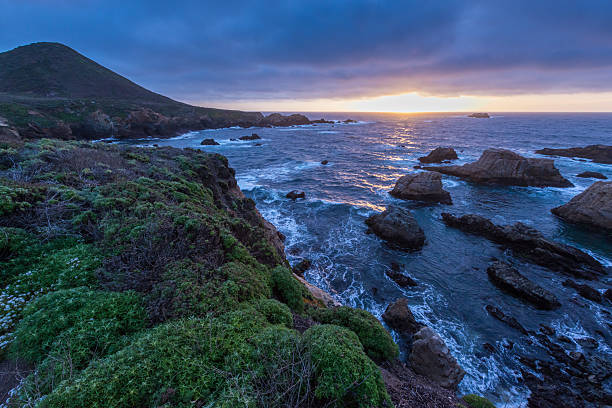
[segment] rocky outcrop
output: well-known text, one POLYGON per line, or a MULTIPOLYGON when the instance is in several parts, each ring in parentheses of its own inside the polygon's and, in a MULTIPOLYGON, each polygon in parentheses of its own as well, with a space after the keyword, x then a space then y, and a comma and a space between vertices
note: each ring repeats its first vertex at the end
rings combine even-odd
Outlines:
POLYGON ((501 262, 495 262, 487 268, 487 273, 491 281, 500 288, 518 297, 526 300, 541 309, 550 310, 560 307, 558 299, 550 292, 532 282, 509 265, 501 262))
POLYGON ((473 113, 469 115, 468 116, 468 117, 475 118, 490 118, 490 116, 489 114, 484 112, 479 112, 481 113, 473 113))
POLYGON ((306 271, 311 268, 312 262, 308 259, 303 259, 298 263, 294 266, 292 268, 293 272, 299 276, 303 276, 306 271))
POLYGON ((0 128, 0 143, 5 145, 12 146, 21 146, 23 143, 21 136, 17 130, 7 125, 3 122, 0 128))
POLYGON ((523 157, 509 150, 499 149, 489 149, 484 151, 480 158, 475 162, 466 164, 462 166, 452 166, 422 167, 425 169, 459 177, 476 183, 544 187, 548 186, 557 187, 569 187, 574 185, 563 177, 555 167, 553 160, 528 158, 523 157))
POLYGON ((206 139, 202 140, 201 145, 219 145, 219 143, 214 140, 209 138, 210 139, 206 139))
POLYGON ((422 327, 413 337, 412 350, 409 357, 409 361, 412 368, 416 373, 425 376, 433 382, 447 389, 455 389, 465 375, 465 371, 461 368, 440 336, 428 327, 422 327))
POLYGON ((566 221, 578 224, 582 224, 597 228, 602 228, 612 232, 612 182, 602 182, 600 181, 593 184, 587 189, 573 198, 566 204, 552 209, 551 212, 566 221))
POLYGON ((300 198, 303 199, 305 199, 305 192, 300 192, 296 190, 293 190, 286 194, 286 198, 288 198, 294 200, 294 201, 300 198))
POLYGON ((568 157, 574 157, 590 159, 595 163, 612 164, 612 146, 606 145, 590 145, 585 147, 579 147, 555 149, 547 148, 536 150, 535 153, 545 155, 568 157))
POLYGON ((384 212, 370 216, 365 222, 369 230, 381 238, 398 247, 405 250, 418 249, 422 248, 425 242, 425 234, 410 211, 394 206, 389 206, 384 212))
POLYGON ((572 288, 576 290, 580 296, 598 303, 600 303, 603 301, 603 297, 601 293, 595 289, 588 285, 584 284, 580 284, 569 279, 568 279, 563 282, 563 286, 572 288))
POLYGON ((595 279, 606 273, 604 267, 596 260, 586 253, 574 247, 546 239, 539 231, 519 222, 512 225, 497 226, 489 220, 479 215, 470 214, 457 217, 448 213, 443 213, 442 218, 446 225, 474 234, 483 236, 492 241, 512 250, 515 255, 522 257, 531 262, 568 275, 585 279, 595 279))
POLYGON ((423 325, 416 321, 408 305, 408 300, 405 298, 401 298, 388 305, 382 316, 383 320, 393 329, 404 336, 411 336, 421 329, 423 325))
POLYGON ((390 270, 385 271, 386 276, 390 278, 402 288, 407 287, 414 287, 418 285, 416 281, 410 277, 403 274, 399 271, 399 267, 396 269, 392 267, 390 270))
POLYGON ((445 204, 452 204, 450 193, 442 189, 441 174, 434 172, 419 172, 417 173, 409 174, 400 178, 393 189, 390 193, 394 197, 406 200, 411 200, 429 202, 439 202, 445 204))
POLYGON ((248 136, 243 136, 238 139, 240 140, 245 141, 258 140, 262 138, 258 135, 259 134, 254 133, 252 135, 248 136))
POLYGON ((278 126, 283 126, 304 125, 312 123, 306 116, 299 114, 295 114, 284 116, 278 113, 274 113, 265 117, 262 121, 261 125, 278 126))
POLYGON ((417 158, 422 163, 440 163, 446 160, 454 160, 458 158, 458 156, 453 148, 438 147, 432 151, 426 156, 417 158))
POLYGON ((604 180, 608 178, 600 172, 586 171, 576 175, 576 177, 585 178, 594 178, 604 180))
POLYGON ((294 277, 303 284, 313 297, 319 300, 324 306, 329 307, 339 307, 343 305, 333 298, 329 293, 322 289, 309 283, 302 277, 293 273, 294 277))

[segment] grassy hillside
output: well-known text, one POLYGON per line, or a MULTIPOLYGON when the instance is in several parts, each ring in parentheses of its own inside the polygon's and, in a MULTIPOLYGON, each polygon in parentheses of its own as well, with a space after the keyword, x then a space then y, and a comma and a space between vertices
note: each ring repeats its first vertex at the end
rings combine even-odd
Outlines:
POLYGON ((8 406, 71 407, 235 407, 326 406, 391 407, 377 362, 394 359, 399 350, 381 324, 367 312, 349 308, 327 309, 293 276, 287 266, 279 233, 259 215, 252 200, 243 196, 224 157, 194 150, 125 148, 110 145, 44 140, 0 145, 0 297, 4 306, 0 313, 0 352, 5 358, 18 359, 34 368, 15 392, 8 406))

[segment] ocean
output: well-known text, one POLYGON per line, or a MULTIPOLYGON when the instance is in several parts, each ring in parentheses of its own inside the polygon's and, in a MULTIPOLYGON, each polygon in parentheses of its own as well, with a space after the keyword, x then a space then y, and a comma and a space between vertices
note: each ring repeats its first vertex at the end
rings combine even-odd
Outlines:
MULTIPOLYGON (((577 296, 574 289, 561 286, 566 276, 516 258, 483 237, 471 235, 445 226, 441 219, 441 212, 481 214, 499 225, 521 221, 536 228, 549 238, 575 246, 589 253, 608 267, 612 266, 612 238, 606 234, 567 224, 551 214, 550 209, 565 203, 597 180, 575 177, 584 170, 600 172, 612 179, 612 166, 573 158, 554 158, 556 167, 576 186, 569 188, 543 188, 476 185, 450 176, 443 176, 444 187, 452 196, 454 205, 426 204, 396 199, 388 194, 399 177, 415 170, 419 158, 438 146, 454 147, 459 157, 454 165, 475 161, 486 148, 506 148, 528 157, 540 157, 533 152, 542 147, 558 148, 612 143, 612 114, 495 114, 489 119, 477 119, 454 113, 416 114, 310 113, 309 118, 334 120, 355 119, 357 123, 320 124, 285 128, 233 128, 193 132, 171 139, 150 139, 126 142, 137 144, 196 148, 225 155, 234 169, 241 190, 255 201, 262 215, 286 235, 287 257, 292 264, 306 258, 314 264, 305 274, 306 279, 326 290, 344 304, 365 309, 380 318, 388 304, 401 297, 407 298, 415 317, 438 332, 467 373, 459 388, 459 393, 481 393, 502 406, 522 406, 529 392, 520 382, 518 355, 547 357, 535 341, 491 317, 484 308, 491 303, 515 317, 528 329, 537 331, 541 323, 554 328, 557 334, 574 338, 591 337, 597 341, 597 349, 587 351, 612 362, 611 303, 598 304, 577 296), (421 251, 405 252, 392 249, 374 235, 367 235, 364 219, 391 204, 411 209, 426 234, 426 244, 421 251), (486 269, 493 258, 508 261, 523 274, 557 296, 563 306, 553 311, 543 311, 501 291, 488 280, 486 269), (384 274, 393 261, 403 266, 401 270, 419 283, 417 287, 401 288, 384 274), (305 191, 306 200, 291 201, 284 196, 291 190, 305 191), (263 139, 252 141, 230 141, 255 132, 263 139), (204 138, 214 138, 220 146, 200 146, 204 138), (498 352, 489 353, 483 347, 484 342, 493 345, 498 352)), ((611 287, 612 276, 588 284, 600 289, 611 287)), ((570 350, 584 351, 578 343, 570 350)))

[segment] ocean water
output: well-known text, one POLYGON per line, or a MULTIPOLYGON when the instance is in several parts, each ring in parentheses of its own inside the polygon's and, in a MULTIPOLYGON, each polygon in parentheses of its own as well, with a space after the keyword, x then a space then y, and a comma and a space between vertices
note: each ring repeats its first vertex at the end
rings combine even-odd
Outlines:
MULTIPOLYGON (((479 393, 504 406, 523 406, 529 393, 519 380, 520 374, 516 356, 520 354, 545 357, 543 350, 519 333, 493 318, 484 310, 487 304, 496 305, 515 317, 528 329, 537 331, 539 324, 547 324, 569 338, 593 337, 600 345, 592 352, 612 362, 611 308, 609 303, 600 305, 578 296, 573 289, 561 286, 565 276, 517 259, 482 237, 469 235, 445 226, 440 217, 441 212, 481 214, 499 224, 521 222, 534 226, 548 237, 584 249, 608 266, 612 266, 612 238, 604 233, 591 231, 564 223, 550 213, 551 208, 565 203, 597 180, 577 178, 576 174, 587 170, 600 172, 612 179, 612 166, 568 158, 555 158, 555 166, 576 186, 571 188, 546 188, 481 186, 443 175, 444 188, 451 193, 454 205, 427 205, 395 199, 387 194, 400 176, 413 172, 419 158, 438 146, 453 146, 459 155, 458 164, 474 161, 488 147, 506 148, 528 157, 538 157, 533 150, 545 147, 568 147, 595 144, 612 144, 612 114, 498 114, 489 119, 476 119, 460 114, 308 114, 312 118, 342 120, 349 117, 359 122, 350 124, 323 124, 285 128, 234 128, 193 132, 168 140, 149 139, 131 142, 137 144, 199 148, 227 156, 244 193, 255 200, 262 215, 286 235, 287 257, 293 264, 305 257, 313 261, 313 267, 306 274, 307 280, 321 287, 345 304, 366 309, 380 318, 389 302, 406 296, 416 317, 439 333, 467 373, 459 388, 460 393, 479 393), (374 235, 366 235, 365 218, 390 204, 412 209, 426 236, 426 245, 418 252, 403 252, 392 249, 374 235), (500 291, 488 280, 486 269, 493 257, 509 262, 530 279, 556 294, 563 306, 555 311, 542 311, 500 291), (392 262, 403 264, 402 270, 418 282, 418 287, 402 289, 384 274, 392 262), (285 194, 293 189, 305 191, 307 199, 294 202, 285 198, 285 194), (229 139, 258 133, 263 140, 243 142, 229 139), (221 146, 199 146, 203 138, 214 138, 221 146), (483 343, 493 344, 498 353, 490 354, 484 350, 483 343), (504 347, 509 341, 515 344, 511 351, 504 347)), ((600 289, 611 287, 611 276, 589 284, 600 289)))

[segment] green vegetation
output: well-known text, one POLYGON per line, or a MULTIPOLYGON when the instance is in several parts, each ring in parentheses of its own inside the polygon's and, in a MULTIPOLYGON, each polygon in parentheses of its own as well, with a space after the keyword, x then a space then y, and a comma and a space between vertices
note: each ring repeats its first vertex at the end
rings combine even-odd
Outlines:
POLYGON ((390 360, 397 357, 399 353, 398 347, 394 342, 390 335, 384 328, 378 320, 368 312, 364 310, 343 306, 332 309, 313 309, 311 312, 312 317, 319 322, 327 324, 332 324, 345 327, 356 333, 360 341, 369 357, 376 361, 381 361, 390 360))
POLYGON ((474 394, 469 394, 462 397, 463 401, 467 403, 468 404, 470 408, 495 408, 495 405, 485 398, 474 394))
POLYGON ((252 202, 241 194, 225 158, 189 149, 145 149, 44 139, 0 151, 0 297, 0 354, 31 362, 36 367, 13 396, 12 404, 44 407, 125 407, 142 406, 185 407, 189 406, 240 407, 320 406, 359 407, 391 406, 375 361, 396 357, 397 349, 375 317, 354 308, 316 309, 310 293, 289 271, 280 242, 275 240, 252 202), (318 325, 301 334, 293 329, 294 315, 304 313, 308 303, 308 313, 321 322, 338 325, 318 325))

